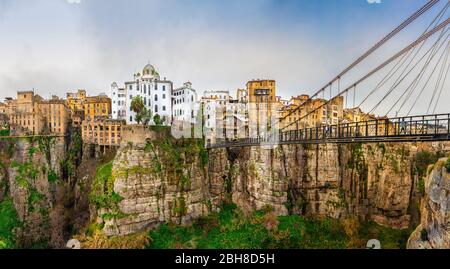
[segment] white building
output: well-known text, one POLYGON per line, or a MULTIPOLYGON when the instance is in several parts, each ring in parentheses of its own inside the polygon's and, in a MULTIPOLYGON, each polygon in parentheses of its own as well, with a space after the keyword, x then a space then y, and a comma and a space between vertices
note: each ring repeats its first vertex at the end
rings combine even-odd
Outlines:
POLYGON ((199 110, 198 98, 197 95, 196 90, 192 88, 192 82, 185 82, 183 87, 173 90, 173 120, 183 122, 196 123, 197 118, 197 114, 199 110))
POLYGON ((216 117, 218 112, 220 113, 225 112, 226 106, 229 102, 231 98, 229 91, 205 91, 201 100, 201 103, 203 107, 203 111, 204 125, 207 131, 211 131, 215 130, 217 121, 216 117))
POLYGON ((201 99, 201 103, 203 108, 204 126, 204 132, 206 140, 206 143, 214 143, 218 140, 223 139, 233 139, 244 138, 248 131, 248 121, 246 105, 245 103, 238 102, 238 100, 233 100, 228 91, 206 91, 201 99))
MULTIPOLYGON (((120 89, 115 81, 111 86, 112 114, 113 119, 122 119, 126 120, 127 124, 135 124, 135 114, 131 109, 131 103, 134 97, 139 96, 142 98, 147 109, 151 110, 153 117, 157 114, 161 117, 163 124, 170 125, 172 121, 172 97, 173 83, 170 81, 165 79, 161 80, 159 74, 152 65, 148 64, 143 69, 142 74, 140 73, 135 74, 132 81, 125 82, 125 87, 120 89)), ((152 125, 153 121, 150 122, 152 125)))

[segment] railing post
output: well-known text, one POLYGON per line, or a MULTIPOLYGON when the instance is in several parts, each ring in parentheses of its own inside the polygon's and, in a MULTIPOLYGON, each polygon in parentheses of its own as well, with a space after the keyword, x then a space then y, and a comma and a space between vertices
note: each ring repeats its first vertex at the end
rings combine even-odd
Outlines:
POLYGON ((437 132, 437 115, 435 115, 435 129, 434 133, 436 136, 437 132))
POLYGON ((375 130, 376 128, 375 132, 375 136, 378 137, 378 119, 376 119, 375 126, 375 130))
POLYGON ((412 134, 412 125, 413 119, 411 116, 409 123, 409 130, 410 128, 409 132, 411 136, 412 134))
POLYGON ((450 114, 448 114, 448 118, 447 129, 447 139, 449 137, 450 133, 450 114))
POLYGON ((385 136, 388 136, 389 130, 389 120, 387 119, 385 119, 385 136))

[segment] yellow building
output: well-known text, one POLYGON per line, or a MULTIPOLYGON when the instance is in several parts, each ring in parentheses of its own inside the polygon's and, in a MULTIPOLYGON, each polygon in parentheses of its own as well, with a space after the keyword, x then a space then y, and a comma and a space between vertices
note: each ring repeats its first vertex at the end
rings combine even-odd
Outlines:
POLYGON ((10 122, 12 134, 32 134, 36 135, 41 133, 44 127, 44 120, 41 113, 40 113, 38 104, 43 100, 39 95, 35 95, 33 91, 18 91, 16 99, 8 99, 7 104, 8 108, 6 109, 10 122))
POLYGON ((249 102, 254 103, 268 103, 275 102, 276 100, 276 84, 275 80, 254 80, 247 82, 246 87, 247 85, 248 98, 249 102))
POLYGON ((39 109, 40 113, 45 120, 44 132, 47 132, 55 134, 67 134, 71 118, 70 110, 65 101, 54 96, 51 100, 44 100, 39 103, 39 109))
POLYGON ((122 136, 122 127, 127 123, 123 120, 115 120, 106 118, 102 118, 98 117, 95 121, 91 121, 85 120, 82 124, 82 138, 84 143, 97 145, 104 146, 119 146, 121 142, 122 136))
POLYGON ((95 96, 93 97, 86 97, 84 104, 83 103, 84 109, 84 114, 85 120, 91 121, 95 120, 96 117, 109 117, 111 114, 111 100, 109 97, 105 96, 95 96))
POLYGON ((86 90, 79 90, 75 93, 67 93, 66 97, 67 97, 66 101, 68 106, 70 110, 75 111, 84 110, 84 103, 87 97, 86 90))
POLYGON ((275 121, 274 117, 278 118, 278 113, 280 105, 277 100, 276 95, 276 84, 275 80, 254 80, 247 82, 248 108, 250 137, 257 137, 264 136, 266 131, 271 130, 271 123, 275 121))
POLYGON ((50 100, 45 100, 40 96, 35 94, 34 91, 19 91, 16 99, 8 98, 5 103, 0 108, 8 116, 10 123, 12 134, 17 135, 25 135, 30 134, 34 135, 45 134, 65 134, 68 132, 68 128, 70 121, 70 112, 64 100, 54 97, 50 100))
POLYGON ((296 97, 292 97, 288 106, 283 107, 281 116, 282 114, 281 127, 286 128, 288 130, 294 130, 298 128, 308 128, 326 124, 333 125, 338 124, 344 115, 343 102, 344 101, 343 97, 338 97, 334 99, 326 105, 327 100, 318 98, 308 101, 309 97, 308 95, 301 95, 296 97))

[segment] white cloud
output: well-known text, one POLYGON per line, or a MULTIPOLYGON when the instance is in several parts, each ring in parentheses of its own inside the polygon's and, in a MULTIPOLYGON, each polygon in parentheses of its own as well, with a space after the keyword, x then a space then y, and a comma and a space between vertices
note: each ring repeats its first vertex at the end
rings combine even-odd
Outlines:
POLYGON ((81 0, 65 0, 68 2, 66 3, 73 4, 80 4, 81 2, 81 0))

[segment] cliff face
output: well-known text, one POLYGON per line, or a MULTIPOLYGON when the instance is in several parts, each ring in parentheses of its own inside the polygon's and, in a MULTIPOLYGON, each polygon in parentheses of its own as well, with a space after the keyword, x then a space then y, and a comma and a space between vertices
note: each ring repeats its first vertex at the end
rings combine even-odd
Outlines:
POLYGON ((450 249, 450 163, 450 159, 441 159, 434 165, 430 167, 428 175, 425 181, 425 191, 426 195, 421 206, 421 222, 409 239, 407 247, 411 249, 429 249, 433 248, 446 249, 450 249))
POLYGON ((175 140, 153 133, 154 137, 145 141, 124 142, 118 151, 114 162, 101 168, 97 173, 97 177, 94 183, 91 199, 95 203, 98 210, 98 217, 97 222, 104 224, 103 229, 106 235, 125 235, 146 230, 163 222, 171 222, 181 224, 187 223, 193 219, 207 214, 215 208, 215 204, 220 194, 220 184, 208 181, 208 155, 204 149, 201 141, 189 140, 175 140), (100 182, 105 182, 109 187, 104 188, 105 184, 100 182), (102 174, 107 176, 102 179, 102 174))
MULTIPOLYGON (((234 202, 246 210, 261 209, 269 204, 280 216, 289 213, 337 218, 343 218, 347 216, 357 216, 362 219, 370 219, 388 227, 407 228, 410 222, 410 211, 416 189, 415 178, 412 171, 414 156, 417 146, 413 144, 351 144, 341 145, 333 144, 311 145, 285 145, 274 148, 252 147, 228 150, 225 154, 223 149, 209 151, 217 157, 211 158, 210 167, 229 167, 229 171, 225 171, 218 176, 228 176, 227 180, 232 187, 231 193, 234 202)), ((217 180, 218 175, 211 175, 217 180)))
POLYGON ((19 247, 29 247, 33 246, 42 247, 48 246, 53 247, 62 247, 68 235, 69 215, 66 207, 70 207, 71 191, 75 177, 74 170, 76 166, 76 159, 81 152, 78 148, 81 144, 81 138, 77 136, 70 138, 36 138, 2 141, 2 148, 7 150, 2 152, 2 164, 4 177, 3 184, 10 191, 6 194, 11 196, 19 219, 22 224, 15 232, 19 247))

